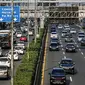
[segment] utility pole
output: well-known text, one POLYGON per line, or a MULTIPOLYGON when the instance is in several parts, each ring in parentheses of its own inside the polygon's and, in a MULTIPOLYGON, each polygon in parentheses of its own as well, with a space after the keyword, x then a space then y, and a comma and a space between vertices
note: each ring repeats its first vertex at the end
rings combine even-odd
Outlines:
MULTIPOLYGON (((27 16, 28 26, 28 49, 29 47, 29 26, 30 28, 29 21, 29 0, 28 1, 28 12, 27 16)), ((27 55, 28 57, 29 60, 29 51, 27 55)))
POLYGON ((37 30, 37 16, 36 18, 37 13, 36 15, 37 9, 36 10, 37 6, 36 8, 37 5, 36 0, 35 1, 35 18, 34 16, 35 24, 35 42, 36 44, 36 40, 37 30))
POLYGON ((11 29, 11 85, 13 85, 13 82, 14 78, 13 80, 14 74, 14 70, 13 72, 14 68, 13 70, 14 62, 13 49, 13 21, 14 15, 13 17, 14 13, 14 9, 13 0, 12 0, 11 4, 12 12, 12 16, 11 29))

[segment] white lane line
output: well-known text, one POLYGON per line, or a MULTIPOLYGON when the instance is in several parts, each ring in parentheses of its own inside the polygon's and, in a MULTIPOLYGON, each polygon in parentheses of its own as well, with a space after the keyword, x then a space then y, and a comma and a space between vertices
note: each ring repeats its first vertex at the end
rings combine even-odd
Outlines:
POLYGON ((84 58, 85 58, 85 57, 84 56, 84 58))
POLYGON ((79 47, 78 44, 77 47, 79 47))
POLYGON ((72 77, 70 75, 70 80, 72 83, 72 77))
POLYGON ((65 52, 62 53, 65 55, 65 52))
POLYGON ((62 47, 62 52, 64 50, 62 47))
POLYGON ((63 57, 66 58, 66 56, 63 57))
POLYGON ((83 54, 85 53, 81 52, 82 55, 85 55, 83 54))
POLYGON ((81 49, 78 50, 81 51, 81 49))
POLYGON ((60 46, 63 47, 63 45, 60 46))

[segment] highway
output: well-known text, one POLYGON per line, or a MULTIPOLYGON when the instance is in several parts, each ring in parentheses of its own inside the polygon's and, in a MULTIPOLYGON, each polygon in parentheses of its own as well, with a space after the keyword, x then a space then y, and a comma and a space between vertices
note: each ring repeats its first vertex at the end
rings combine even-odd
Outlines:
MULTIPOLYGON (((20 60, 18 61, 14 61, 14 75, 15 75, 17 68, 20 64, 21 62, 21 58, 22 60, 23 55, 19 55, 20 60)), ((11 82, 10 83, 11 78, 7 79, 9 80, 5 79, 0 79, 0 85, 12 85, 10 84, 11 82)), ((29 42, 31 42, 34 37, 35 36, 30 36, 29 38, 29 42)), ((9 50, 5 49, 7 50, 3 50, 3 54, 7 53, 9 50)), ((27 46, 28 41, 27 43, 26 41, 25 45, 27 46)), ((17 40, 18 42, 18 39, 17 40)))
MULTIPOLYGON (((61 34, 59 29, 57 29, 58 34, 59 34, 61 46, 60 47, 60 51, 49 51, 50 37, 50 32, 49 34, 50 29, 49 31, 50 25, 48 28, 48 32, 47 37, 48 35, 47 45, 46 52, 46 56, 44 56, 45 58, 44 65, 45 63, 44 68, 44 74, 43 72, 44 77, 42 81, 43 83, 43 85, 50 85, 50 77, 48 73, 51 72, 52 68, 57 67, 59 67, 58 62, 60 62, 60 60, 64 57, 68 58, 72 58, 73 60, 74 62, 75 60, 75 74, 74 75, 72 74, 67 74, 66 76, 67 80, 67 84, 65 85, 84 85, 85 83, 85 67, 84 69, 85 61, 85 48, 84 47, 82 48, 78 42, 77 39, 77 34, 74 34, 73 36, 74 42, 77 48, 77 52, 75 53, 66 53, 65 51, 65 47, 66 43, 64 39, 64 38, 61 37, 61 34)), ((80 31, 80 27, 79 27, 75 25, 74 25, 70 27, 74 27, 78 33, 79 29, 80 31)))

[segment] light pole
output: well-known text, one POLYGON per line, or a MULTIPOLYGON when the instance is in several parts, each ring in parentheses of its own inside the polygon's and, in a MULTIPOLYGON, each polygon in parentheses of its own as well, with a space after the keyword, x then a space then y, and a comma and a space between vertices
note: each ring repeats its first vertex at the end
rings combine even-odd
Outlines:
POLYGON ((36 2, 36 0, 35 1, 35 15, 34 13, 35 17, 34 15, 35 25, 35 40, 34 38, 36 44, 36 40, 37 28, 37 18, 36 17, 37 13, 36 15, 37 9, 36 5, 37 7, 36 2))
POLYGON ((14 78, 13 80, 14 73, 13 69, 14 63, 13 50, 13 23, 14 15, 13 17, 14 13, 14 9, 13 6, 14 8, 13 1, 14 0, 12 0, 11 4, 12 12, 12 16, 11 29, 11 85, 13 85, 13 82, 14 78))
MULTIPOLYGON (((28 50, 29 48, 29 25, 30 27, 29 22, 29 0, 28 1, 28 8, 27 6, 28 10, 27 18, 28 24, 28 50)), ((28 57, 29 60, 29 51, 27 55, 28 57)))

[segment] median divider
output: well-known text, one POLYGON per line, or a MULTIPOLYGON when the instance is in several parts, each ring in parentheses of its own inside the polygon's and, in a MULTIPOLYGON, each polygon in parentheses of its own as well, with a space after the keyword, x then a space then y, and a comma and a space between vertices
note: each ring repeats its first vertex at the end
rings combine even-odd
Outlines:
POLYGON ((41 29, 40 30, 40 34, 38 35, 40 35, 38 39, 37 37, 37 41, 38 42, 34 43, 34 40, 30 43, 29 48, 26 49, 26 52, 23 57, 21 63, 17 69, 16 74, 14 77, 14 85, 39 85, 41 80, 41 74, 43 61, 44 49, 46 37, 47 31, 47 29, 45 28, 41 29), (29 60, 28 57, 28 51, 29 53, 29 60))

